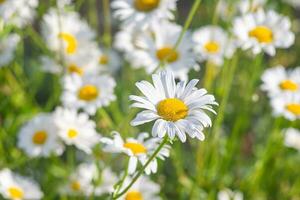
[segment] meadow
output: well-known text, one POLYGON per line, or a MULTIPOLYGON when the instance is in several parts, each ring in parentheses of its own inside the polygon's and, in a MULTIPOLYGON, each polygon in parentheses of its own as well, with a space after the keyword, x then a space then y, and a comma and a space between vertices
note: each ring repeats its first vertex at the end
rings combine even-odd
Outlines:
POLYGON ((300 200, 300 38, 300 0, 81 0, 0 0, 0 199, 25 200, 51 199, 168 200, 300 200))

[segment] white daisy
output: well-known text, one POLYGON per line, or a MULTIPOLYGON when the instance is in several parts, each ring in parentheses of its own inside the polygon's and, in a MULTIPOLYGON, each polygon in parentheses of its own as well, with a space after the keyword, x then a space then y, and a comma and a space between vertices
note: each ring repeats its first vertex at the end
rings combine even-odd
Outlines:
POLYGON ((164 67, 169 70, 173 71, 176 77, 180 77, 182 79, 187 79, 187 74, 191 68, 195 67, 196 63, 196 58, 193 52, 193 43, 189 32, 186 33, 183 38, 177 49, 175 51, 173 48, 182 30, 182 27, 176 24, 171 23, 167 22, 161 22, 154 25, 151 31, 143 32, 136 40, 135 46, 138 47, 131 54, 132 56, 130 57, 131 63, 134 67, 144 67, 150 75, 161 63, 165 63, 164 67))
POLYGON ((121 65, 121 59, 117 52, 113 50, 102 50, 99 55, 98 62, 100 67, 100 71, 109 72, 110 74, 114 74, 120 69, 121 65))
POLYGON ((66 194, 76 195, 81 194, 85 196, 87 196, 91 195, 94 189, 93 182, 92 182, 97 176, 98 178, 98 172, 96 166, 92 163, 81 163, 74 172, 70 176, 68 184, 63 189, 62 193, 68 193, 66 194))
MULTIPOLYGON (((121 197, 120 200, 159 200, 161 199, 159 195, 160 190, 160 186, 151 180, 150 179, 150 178, 145 176, 141 176, 133 185, 128 191, 128 192, 121 197)), ((124 189, 130 182, 131 180, 130 178, 126 178, 123 185, 124 189)))
POLYGON ((297 119, 300 119, 300 93, 284 93, 280 95, 271 99, 271 103, 273 110, 274 115, 277 116, 282 116, 289 120, 293 121, 297 119))
POLYGON ((144 28, 156 22, 163 20, 171 20, 175 18, 173 13, 176 9, 176 0, 114 0, 112 3, 112 8, 115 9, 114 16, 123 22, 123 27, 140 27, 144 28))
POLYGON ((58 74, 62 72, 63 71, 63 67, 59 64, 53 59, 47 56, 42 56, 40 57, 41 67, 44 72, 46 72, 56 74, 58 74))
POLYGON ((42 34, 45 39, 49 49, 55 52, 59 55, 62 54, 63 56, 62 60, 68 63, 74 63, 79 66, 86 65, 90 62, 97 64, 98 49, 95 40, 96 35, 94 31, 90 28, 88 24, 80 18, 79 14, 75 12, 63 12, 61 11, 58 15, 58 11, 54 9, 50 9, 50 11, 44 16, 42 26, 42 34))
POLYGON ((206 89, 197 89, 195 87, 199 80, 195 79, 191 80, 187 85, 187 81, 182 81, 176 84, 173 74, 169 71, 164 71, 160 73, 152 75, 153 85, 146 81, 142 81, 135 84, 137 86, 144 96, 137 96, 133 95, 129 98, 136 102, 131 106, 146 109, 139 113, 131 123, 134 126, 140 125, 148 122, 155 121, 152 130, 152 136, 163 138, 167 134, 173 140, 176 134, 182 142, 186 142, 186 134, 193 138, 196 138, 200 140, 204 140, 204 135, 202 131, 206 127, 211 126, 211 118, 204 112, 207 110, 215 113, 211 106, 217 104, 213 95, 208 95, 206 89))
POLYGON ((273 97, 281 94, 284 92, 300 92, 300 67, 296 68, 292 70, 287 70, 282 66, 278 66, 265 70, 265 71, 262 76, 262 79, 263 83, 261 87, 263 90, 267 92, 270 97, 273 97))
MULTIPOLYGON (((128 173, 133 174, 136 170, 139 161, 143 166, 158 147, 161 141, 159 138, 154 138, 146 139, 150 135, 147 133, 140 133, 137 139, 131 138, 127 138, 125 142, 118 132, 113 132, 113 139, 107 138, 102 138, 101 141, 104 145, 103 151, 107 152, 116 153, 125 153, 130 157, 128 167, 128 173)), ((146 174, 156 173, 158 164, 157 163, 157 158, 163 160, 169 156, 169 152, 170 146, 165 144, 164 146, 157 155, 146 168, 145 171, 146 174)))
POLYGON ((35 15, 35 9, 38 5, 38 0, 1 0, 0 3, 0 19, 4 20, 5 25, 6 24, 12 24, 17 26, 18 27, 22 27, 26 25, 32 21, 35 15))
POLYGON ((0 171, 0 192, 5 199, 18 200, 29 199, 33 199, 37 200, 42 198, 43 197, 43 193, 40 188, 38 184, 34 181, 32 179, 15 174, 10 170, 6 168, 0 171))
POLYGON ((18 137, 18 147, 22 149, 31 157, 35 157, 39 156, 46 157, 53 153, 57 155, 61 155, 64 151, 64 147, 59 141, 57 135, 57 128, 54 123, 52 114, 41 113, 36 116, 31 120, 24 125, 19 132, 18 137))
POLYGON ((100 180, 102 181, 98 184, 100 185, 96 185, 94 192, 96 196, 100 196, 104 194, 108 194, 113 192, 114 190, 114 186, 117 182, 118 180, 116 175, 112 171, 110 168, 106 168, 102 170, 100 180))
POLYGON ((0 68, 10 63, 12 60, 14 56, 15 51, 18 43, 20 39, 20 37, 16 34, 11 34, 4 38, 0 38, 0 68))
POLYGON ((266 0, 240 0, 239 4, 238 5, 239 10, 242 14, 251 13, 257 12, 258 10, 263 9, 264 6, 266 2, 266 0))
POLYGON ((300 131, 296 129, 292 128, 288 128, 285 132, 284 138, 284 142, 285 146, 289 147, 294 148, 300 151, 300 131))
POLYGON ((224 57, 228 58, 232 57, 233 54, 235 50, 235 46, 233 42, 229 37, 227 33, 221 28, 217 26, 205 26, 195 31, 193 35, 193 40, 195 44, 194 49, 196 53, 199 57, 200 61, 205 61, 207 60, 214 63, 218 65, 222 65, 223 63, 224 57))
POLYGON ((89 120, 89 116, 85 113, 76 113, 78 111, 61 108, 57 108, 54 114, 54 122, 56 125, 58 130, 58 134, 65 143, 69 145, 75 145, 79 149, 83 150, 85 153, 90 154, 92 153, 92 148, 98 143, 100 139, 100 135, 96 132, 96 126, 95 121, 89 120))
POLYGON ((240 46, 244 50, 248 49, 252 49, 254 54, 258 54, 263 51, 272 56, 274 56, 276 52, 276 48, 288 48, 293 44, 295 39, 295 35, 291 31, 291 24, 290 20, 286 17, 279 14, 274 11, 269 11, 265 12, 262 10, 257 11, 259 12, 247 14, 241 17, 237 17, 234 21, 234 26, 233 31, 237 38, 240 46))
POLYGON ((233 191, 229 189, 225 189, 221 191, 218 194, 218 200, 243 200, 243 194, 239 191, 233 191))
POLYGON ((62 101, 65 107, 76 109, 82 109, 88 113, 94 115, 97 109, 101 107, 106 106, 112 101, 116 98, 114 94, 114 88, 116 84, 113 78, 107 75, 97 76, 99 75, 86 75, 81 77, 75 74, 64 77, 63 82, 64 91, 62 95, 62 101))

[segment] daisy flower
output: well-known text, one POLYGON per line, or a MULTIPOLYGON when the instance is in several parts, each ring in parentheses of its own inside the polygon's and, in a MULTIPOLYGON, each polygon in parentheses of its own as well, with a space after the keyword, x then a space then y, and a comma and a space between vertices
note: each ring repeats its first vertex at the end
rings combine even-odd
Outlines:
POLYGON ((38 156, 47 157, 51 154, 61 155, 64 151, 64 147, 59 141, 57 134, 57 128, 54 123, 52 114, 41 113, 36 116, 31 120, 24 125, 19 132, 18 137, 18 142, 17 146, 25 151, 28 156, 32 157, 36 157, 38 156))
POLYGON ((10 63, 14 57, 14 54, 17 47, 18 41, 19 43, 20 37, 16 34, 11 34, 4 38, 0 38, 0 68, 10 63))
POLYGON ((0 19, 2 19, 3 20, 5 24, 11 24, 16 25, 16 26, 21 28, 29 23, 33 20, 35 13, 35 9, 38 5, 38 0, 1 0, 0 3, 0 19))
POLYGON ((240 0, 239 4, 238 5, 239 10, 242 14, 251 13, 257 12, 258 10, 263 9, 264 6, 266 2, 266 0, 240 0))
POLYGON ((150 75, 160 64, 165 63, 164 67, 170 70, 174 73, 176 77, 180 77, 182 79, 187 79, 187 74, 191 68, 195 67, 196 63, 196 58, 193 52, 193 43, 189 31, 184 35, 181 43, 179 44, 177 49, 175 51, 173 48, 182 30, 182 27, 176 24, 171 23, 167 22, 156 23, 150 31, 145 32, 137 38, 135 46, 137 47, 135 51, 131 52, 132 57, 130 58, 131 62, 134 67, 144 67, 150 75))
POLYGON ((262 76, 262 79, 263 83, 261 87, 263 90, 267 92, 270 97, 274 97, 275 96, 280 95, 284 92, 292 92, 292 93, 296 92, 300 92, 300 67, 296 68, 292 70, 287 70, 282 66, 278 66, 265 70, 265 71, 262 76))
POLYGON ((222 65, 223 63, 224 57, 228 58, 232 57, 233 54, 235 50, 235 46, 231 40, 229 38, 228 34, 221 28, 217 26, 206 26, 196 30, 193 34, 193 40, 195 44, 194 50, 198 56, 200 61, 205 61, 207 60, 214 63, 218 65, 222 65))
POLYGON ((225 189, 221 191, 218 194, 218 200, 243 200, 243 194, 241 192, 237 191, 233 191, 229 189, 225 189))
POLYGON ((120 69, 121 65, 121 59, 117 52, 113 50, 101 50, 99 54, 98 62, 100 69, 100 71, 109 72, 110 74, 114 74, 120 69))
POLYGON ((290 128, 285 131, 284 140, 284 142, 285 146, 289 147, 294 148, 300 151, 300 131, 296 129, 292 128, 290 128))
POLYGON ((114 190, 114 186, 117 182, 118 181, 117 177, 113 171, 109 168, 106 168, 102 170, 100 177, 101 182, 95 187, 94 192, 96 196, 100 196, 104 194, 108 194, 113 192, 114 190))
MULTIPOLYGON (((128 191, 128 192, 124 194, 125 195, 121 197, 120 200, 160 200, 161 198, 159 197, 160 187, 159 185, 149 179, 149 177, 143 176, 141 176, 133 185, 128 191)), ((126 179, 125 180, 123 186, 125 187, 132 181, 130 180, 132 179, 128 178, 126 179)))
POLYGON ((21 176, 12 172, 11 170, 6 168, 7 169, 2 169, 0 172, 0 193, 5 199, 18 200, 29 199, 33 199, 37 200, 42 198, 43 197, 43 193, 40 188, 38 184, 36 182, 29 178, 21 176))
MULTIPOLYGON (((128 167, 128 173, 133 174, 136 170, 139 161, 143 166, 158 147, 161 141, 159 138, 155 138, 147 139, 150 135, 147 133, 140 133, 137 139, 129 138, 124 141, 118 132, 113 132, 113 139, 107 138, 102 138, 101 141, 104 145, 103 151, 107 152, 116 153, 125 153, 130 157, 128 167)), ((145 170, 145 174, 157 173, 157 158, 163 160, 169 156, 169 152, 170 146, 164 144, 164 146, 157 155, 156 158, 152 160, 145 170)))
POLYGON ((300 119, 300 93, 285 93, 283 94, 278 96, 271 99, 271 103, 273 110, 274 115, 277 116, 282 116, 291 121, 293 121, 297 119, 300 119))
POLYGON ((75 74, 64 77, 63 82, 64 91, 62 95, 62 101, 65 107, 73 109, 82 109, 91 115, 93 115, 96 113, 97 109, 107 105, 116 98, 114 94, 114 88, 116 84, 113 78, 107 75, 97 76, 99 75, 86 75, 81 77, 75 74))
POLYGON ((50 9, 50 11, 44 16, 42 26, 42 34, 50 50, 55 51, 58 55, 63 54, 63 60, 67 60, 69 63, 74 62, 79 65, 89 63, 91 60, 97 62, 97 57, 96 59, 97 51, 97 45, 95 42, 95 38, 96 34, 89 26, 86 22, 81 19, 78 13, 74 12, 60 12, 60 15, 58 15, 58 11, 54 9, 50 9))
POLYGON ((100 135, 96 132, 96 126, 95 121, 89 120, 89 116, 85 113, 77 113, 77 111, 68 109, 61 108, 57 108, 54 114, 54 122, 57 127, 59 137, 68 145, 75 145, 79 149, 83 151, 88 154, 92 154, 92 149, 94 145, 98 143, 100 139, 100 135))
POLYGON ((164 20, 171 20, 175 18, 173 13, 176 9, 176 0, 114 0, 112 3, 112 8, 116 10, 113 13, 115 17, 122 21, 124 27, 140 27, 144 28, 156 22, 164 20))
POLYGON ((157 136, 163 138, 167 133, 170 139, 174 139, 176 135, 182 142, 186 142, 186 134, 193 138, 196 138, 200 140, 204 140, 203 128, 211 126, 211 119, 205 112, 205 110, 215 113, 216 112, 212 109, 212 105, 218 105, 213 95, 209 95, 205 89, 198 89, 195 87, 199 80, 195 79, 191 80, 188 84, 186 81, 182 81, 176 84, 173 73, 169 71, 165 71, 152 75, 153 85, 146 81, 137 82, 136 85, 144 96, 137 96, 133 95, 129 98, 134 101, 132 105, 134 107, 146 109, 139 113, 131 123, 131 125, 135 126, 150 122, 155 121, 152 130, 152 134, 155 138, 157 136))
POLYGON ((234 25, 233 31, 238 40, 240 47, 245 50, 250 48, 254 54, 258 54, 263 51, 270 55, 270 56, 274 56, 276 52, 276 48, 288 48, 293 44, 295 39, 295 35, 291 31, 291 24, 290 20, 286 17, 279 14, 274 11, 266 11, 260 10, 255 13, 250 13, 245 15, 241 17, 237 17, 234 21, 234 25))

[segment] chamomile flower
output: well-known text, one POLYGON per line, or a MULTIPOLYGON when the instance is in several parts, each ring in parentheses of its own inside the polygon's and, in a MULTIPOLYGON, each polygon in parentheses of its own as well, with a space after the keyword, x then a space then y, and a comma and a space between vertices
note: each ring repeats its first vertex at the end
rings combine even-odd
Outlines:
POLYGON ((118 181, 117 177, 113 171, 109 168, 104 168, 101 173, 100 178, 101 182, 95 187, 94 192, 96 196, 100 196, 104 194, 108 194, 113 192, 114 190, 114 186, 117 182, 118 181))
POLYGON ((97 76, 99 75, 91 75, 79 76, 74 74, 64 77, 63 82, 64 91, 62 95, 62 101, 65 107, 73 109, 82 109, 88 113, 94 115, 97 109, 107 105, 116 98, 114 94, 114 88, 116 84, 115 83, 114 79, 107 75, 97 76))
POLYGON ((156 22, 163 20, 171 20, 175 18, 173 13, 176 9, 176 0, 114 0, 112 3, 112 8, 115 9, 114 16, 123 22, 124 27, 140 27, 144 28, 156 22))
MULTIPOLYGON (((128 167, 128 173, 133 174, 136 170, 139 161, 143 166, 149 158, 154 152, 159 145, 161 141, 159 138, 145 139, 149 137, 148 133, 140 133, 137 139, 129 138, 124 141, 118 132, 113 132, 113 139, 107 138, 102 138, 101 141, 104 145, 103 151, 107 152, 116 153, 125 153, 130 157, 128 167)), ((154 158, 150 164, 149 164, 145 170, 145 174, 156 173, 157 171, 157 158, 164 160, 165 158, 169 156, 169 150, 171 148, 167 145, 165 145, 157 155, 155 160, 154 158)))
POLYGON ((62 193, 67 193, 72 195, 76 195, 80 194, 85 196, 89 196, 93 191, 94 187, 92 181, 98 176, 98 172, 96 166, 92 163, 81 163, 77 168, 75 172, 71 174, 68 184, 63 189, 62 193))
POLYGON ((39 156, 46 157, 50 156, 52 153, 57 155, 61 155, 64 150, 64 146, 60 142, 57 136, 57 128, 54 123, 52 114, 41 113, 36 116, 31 120, 24 125, 19 132, 18 137, 18 147, 22 149, 31 157, 35 157, 39 156))
POLYGON ((218 194, 218 200, 243 200, 243 194, 241 192, 237 191, 233 191, 229 189, 225 189, 221 191, 218 194))
MULTIPOLYGON (((122 200, 159 200, 161 199, 159 195, 160 190, 160 186, 145 176, 141 176, 133 185, 128 191, 128 192, 124 194, 125 195, 120 198, 122 200)), ((124 186, 125 187, 130 183, 131 179, 130 178, 126 178, 128 179, 125 179, 123 187, 124 186)))
POLYGON ((12 24, 20 28, 26 25, 32 21, 34 17, 35 13, 35 9, 38 5, 38 0, 1 0, 0 3, 0 19, 3 19, 5 24, 12 24))
POLYGON ((289 147, 294 148, 300 151, 300 131, 296 129, 292 128, 288 128, 285 132, 284 137, 284 142, 285 146, 289 147))
POLYGON ((52 9, 44 16, 42 26, 42 34, 50 50, 55 51, 58 55, 63 54, 63 60, 67 60, 69 63, 74 62, 80 66, 83 64, 89 63, 90 61, 97 62, 96 56, 97 54, 97 46, 95 42, 95 33, 89 26, 86 22, 81 19, 78 13, 74 12, 62 12, 61 11, 59 15, 57 10, 52 9))
POLYGON ((184 35, 182 41, 175 50, 174 48, 175 44, 179 37, 182 29, 179 25, 167 22, 162 22, 154 25, 151 31, 148 31, 138 37, 135 46, 137 47, 135 51, 132 52, 132 58, 130 58, 131 62, 134 67, 144 67, 150 75, 163 62, 165 68, 172 71, 176 77, 183 79, 187 79, 187 74, 190 70, 196 66, 196 58, 193 52, 193 43, 190 36, 190 33, 188 32, 184 35))
POLYGON ((287 70, 282 66, 278 66, 266 70, 262 76, 263 85, 261 86, 263 90, 267 92, 270 97, 273 97, 281 94, 284 92, 290 92, 294 93, 296 92, 300 92, 300 67, 296 68, 293 70, 287 70))
POLYGON ((100 71, 109 72, 110 74, 114 74, 120 69, 121 65, 121 59, 117 52, 113 50, 102 50, 99 55, 98 62, 100 69, 100 71))
POLYGON ((62 72, 63 71, 63 67, 59 64, 53 59, 47 56, 42 56, 40 57, 41 69, 45 72, 46 72, 54 74, 58 74, 62 72))
POLYGON ((12 60, 14 56, 14 53, 16 49, 18 43, 20 39, 20 37, 16 34, 11 34, 4 38, 0 38, 0 68, 10 63, 12 60))
POLYGON ((96 125, 94 121, 90 120, 88 115, 85 113, 79 113, 75 110, 66 109, 62 108, 57 108, 54 114, 54 122, 57 127, 59 136, 66 144, 71 145, 75 145, 79 149, 83 150, 85 153, 90 154, 94 145, 98 143, 100 139, 100 135, 96 132, 96 125))
POLYGON ((193 35, 193 40, 195 44, 194 49, 199 58, 200 61, 206 61, 206 60, 214 63, 218 65, 222 65, 223 63, 224 57, 229 58, 232 56, 235 50, 235 46, 231 39, 229 37, 227 33, 221 28, 217 26, 205 26, 195 31, 193 35))
POLYGON ((251 13, 257 12, 258 10, 263 9, 264 5, 266 2, 266 0, 240 0, 239 4, 238 5, 239 10, 242 14, 251 13))
POLYGON ((291 31, 291 24, 290 20, 286 17, 279 14, 274 11, 266 11, 260 10, 255 13, 250 13, 245 15, 241 17, 237 17, 234 21, 234 26, 233 31, 237 38, 240 46, 243 50, 252 49, 253 54, 258 54, 263 51, 270 55, 270 56, 274 56, 276 52, 276 48, 288 48, 293 44, 295 39, 295 35, 291 31))
POLYGON ((155 138, 157 136, 161 138, 168 134, 169 138, 174 139, 176 135, 182 142, 186 142, 186 134, 193 138, 196 138, 203 141, 205 137, 203 133, 203 128, 211 126, 211 118, 206 114, 205 110, 215 113, 211 105, 217 105, 217 104, 213 95, 209 95, 205 89, 198 89, 195 87, 199 80, 195 79, 191 80, 188 84, 186 81, 182 81, 176 84, 173 73, 169 71, 165 71, 152 75, 153 85, 146 81, 137 82, 136 85, 144 96, 139 96, 133 95, 129 98, 134 101, 133 107, 141 108, 146 110, 139 113, 131 123, 131 125, 135 126, 150 122, 155 121, 152 130, 152 134, 155 138))
POLYGON ((30 178, 24 177, 14 173, 10 170, 6 168, 0 171, 0 193, 5 199, 18 200, 29 199, 33 199, 37 200, 42 198, 43 197, 43 193, 40 188, 38 184, 30 178))
POLYGON ((293 121, 297 119, 300 119, 300 93, 285 93, 271 99, 271 103, 273 110, 274 115, 277 116, 282 116, 291 121, 293 121))

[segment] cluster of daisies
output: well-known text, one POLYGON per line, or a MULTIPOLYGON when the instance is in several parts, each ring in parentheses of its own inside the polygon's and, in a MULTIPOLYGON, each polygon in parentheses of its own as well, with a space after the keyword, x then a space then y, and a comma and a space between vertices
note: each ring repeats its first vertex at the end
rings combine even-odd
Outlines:
MULTIPOLYGON (((225 59, 230 59, 238 48, 251 51, 255 54, 264 52, 271 56, 275 56, 276 48, 289 48, 294 42, 294 35, 290 29, 290 20, 272 10, 263 10, 264 1, 241 0, 240 13, 235 18, 229 31, 215 25, 203 26, 193 32, 189 30, 185 31, 182 26, 174 22, 177 0, 114 0, 111 4, 114 17, 121 21, 121 29, 116 33, 113 46, 115 50, 102 47, 97 42, 96 33, 78 13, 65 8, 72 5, 71 0, 58 0, 56 8, 50 8, 43 17, 41 27, 43 40, 51 53, 39 57, 42 71, 60 75, 62 88, 61 103, 52 113, 39 113, 19 129, 17 146, 31 158, 63 156, 71 145, 83 153, 87 159, 80 163, 70 175, 68 180, 61 192, 70 195, 99 196, 111 194, 113 199, 120 198, 126 200, 152 200, 159 199, 160 186, 152 181, 148 175, 158 172, 158 160, 163 160, 169 157, 172 142, 179 140, 184 143, 188 136, 202 141, 205 139, 204 130, 212 125, 209 113, 216 114, 213 107, 218 105, 213 95, 208 94, 206 90, 196 88, 199 80, 195 79, 188 81, 188 73, 192 70, 198 70, 201 63, 208 62, 221 67, 225 59), (123 62, 116 50, 122 53, 126 61, 134 68, 143 68, 152 78, 152 82, 142 81, 135 83, 141 95, 131 95, 132 107, 142 109, 131 122, 132 127, 148 123, 152 125, 152 131, 139 133, 137 137, 123 138, 121 133, 113 131, 110 137, 102 135, 94 120, 96 113, 117 99, 114 92, 116 85, 115 76, 123 62), (104 152, 127 155, 128 166, 119 176, 103 163, 99 166, 93 158, 93 152, 98 144, 104 152), (139 175, 140 169, 144 170, 142 175, 139 175), (136 175, 140 176, 136 182, 136 175)), ((270 96, 277 115, 282 115, 291 121, 300 117, 299 68, 287 73, 281 66, 267 71, 264 76, 264 88, 270 96)), ((6 198, 15 200, 28 199, 39 199, 44 197, 40 187, 34 180, 15 173, 8 169, 1 169, 0 174, 0 193, 6 198)), ((32 21, 38 0, 0 0, 0 19, 5 28, 13 27, 20 29, 32 21)), ((12 59, 20 38, 17 34, 0 34, 0 66, 7 65, 12 59)), ((227 189, 219 193, 218 199, 243 199, 243 194, 227 189)), ((293 129, 294 134, 289 134, 290 140, 298 136, 293 129)))
MULTIPOLYGON (((270 104, 271 104, 274 116, 279 117, 283 117, 289 121, 294 121, 300 119, 300 66, 292 69, 287 69, 282 66, 277 66, 266 70, 262 76, 263 83, 261 87, 268 95, 270 99, 270 104)), ((285 132, 285 142, 286 146, 292 147, 300 150, 300 131, 294 128, 288 128, 285 132)))

